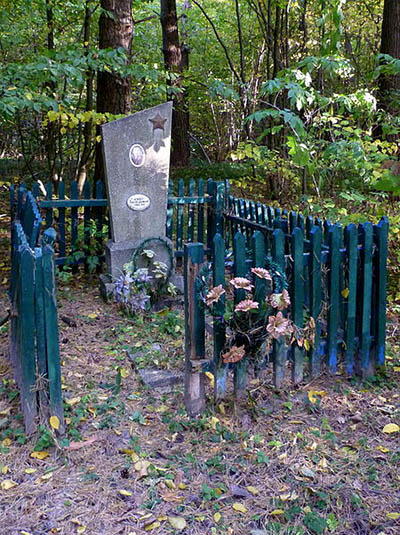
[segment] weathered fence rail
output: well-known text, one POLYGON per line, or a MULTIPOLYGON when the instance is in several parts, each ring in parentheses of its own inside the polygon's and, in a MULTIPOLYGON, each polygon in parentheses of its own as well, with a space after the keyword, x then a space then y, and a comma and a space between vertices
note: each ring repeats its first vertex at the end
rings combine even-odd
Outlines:
POLYGON ((64 428, 58 332, 55 278, 55 270, 53 245, 56 235, 55 231, 50 228, 45 231, 39 244, 39 234, 43 223, 33 195, 22 187, 18 191, 17 201, 12 204, 12 255, 10 292, 11 310, 10 356, 20 393, 21 405, 26 431, 29 435, 35 430, 39 417, 58 416, 60 423, 60 432, 64 428))
MULTIPOLYGON (((306 372, 313 377, 328 368, 333 374, 340 368, 349 375, 371 376, 378 365, 383 365, 385 360, 386 296, 386 275, 388 220, 384 217, 376 226, 366 222, 357 227, 353 224, 343 228, 338 224, 323 223, 309 218, 303 226, 301 214, 290 214, 286 220, 279 214, 264 218, 264 210, 258 210, 259 220, 247 219, 245 212, 238 215, 227 212, 224 225, 230 229, 226 240, 218 233, 213 237, 212 260, 213 286, 226 285, 226 280, 232 276, 246 276, 252 267, 266 267, 271 260, 282 269, 288 281, 291 304, 289 315, 297 327, 302 328, 311 316, 315 322, 315 341, 308 349, 295 343, 289 346, 282 342, 274 343, 265 361, 273 363, 273 378, 276 388, 282 387, 289 361, 291 369, 291 379, 296 383, 302 381, 306 372), (229 243, 233 244, 233 262, 226 263, 226 253, 229 243)), ((196 384, 195 394, 187 393, 189 411, 203 403, 196 398, 203 395, 201 375, 208 365, 215 375, 215 397, 221 397, 226 392, 228 365, 221 363, 221 353, 225 350, 226 330, 223 321, 214 321, 213 360, 204 360, 205 329, 204 306, 195 290, 199 282, 194 280, 205 257, 203 244, 189 244, 185 246, 186 330, 186 361, 187 385, 196 384), (193 383, 192 374, 200 374, 193 383)), ((246 359, 233 365, 235 390, 238 394, 245 386, 246 359)), ((224 300, 220 299, 217 317, 222 318, 225 312, 224 300)))

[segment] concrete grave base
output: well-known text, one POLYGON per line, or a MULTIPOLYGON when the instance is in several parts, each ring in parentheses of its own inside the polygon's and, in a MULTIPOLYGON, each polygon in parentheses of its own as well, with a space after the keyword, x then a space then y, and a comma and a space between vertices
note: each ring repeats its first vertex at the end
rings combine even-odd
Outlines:
POLYGON ((106 303, 114 301, 113 300, 113 299, 115 284, 112 280, 110 276, 106 274, 101 274, 99 278, 99 286, 100 294, 103 299, 106 303))
MULTIPOLYGON (((174 268, 173 245, 171 241, 164 237, 161 238, 155 237, 143 240, 115 242, 108 240, 105 247, 105 251, 107 272, 114 280, 120 277, 122 273, 122 269, 123 265, 130 262, 136 249, 141 246, 146 242, 144 249, 154 250, 155 256, 153 260, 165 263, 170 268, 172 273, 174 273, 174 268), (169 249, 172 252, 171 256, 169 249)), ((145 261, 139 255, 137 259, 137 268, 145 267, 145 261)))
POLYGON ((182 295, 184 294, 184 277, 175 273, 173 273, 170 278, 170 282, 176 287, 177 293, 177 294, 182 295))
POLYGON ((118 278, 122 275, 122 266, 131 261, 133 253, 138 244, 137 241, 131 241, 113 242, 112 240, 108 240, 105 246, 105 251, 107 272, 111 277, 114 280, 118 278))

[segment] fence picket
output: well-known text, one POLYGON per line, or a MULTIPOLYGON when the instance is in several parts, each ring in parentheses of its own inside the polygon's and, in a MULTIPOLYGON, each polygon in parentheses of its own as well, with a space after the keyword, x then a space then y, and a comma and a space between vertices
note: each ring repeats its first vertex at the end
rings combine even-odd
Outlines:
POLYGON ((373 236, 373 228, 371 223, 363 223, 359 228, 361 239, 360 277, 361 284, 360 307, 361 305, 359 326, 360 356, 361 372, 363 376, 373 375, 373 371, 372 362, 370 358, 371 330, 371 311, 372 289, 372 258, 373 236))
POLYGON ((25 198, 27 191, 25 184, 21 184, 17 192, 17 211, 16 218, 21 221, 23 217, 23 211, 25 203, 25 198))
POLYGON ((297 226, 297 222, 298 216, 297 212, 293 211, 292 210, 289 214, 289 227, 291 234, 297 226))
MULTIPOLYGON (((302 228, 296 227, 292 233, 292 255, 293 261, 292 284, 292 319, 296 326, 303 329, 304 286, 304 259, 304 234, 302 228)), ((303 380, 304 366, 304 349, 295 342, 292 349, 293 359, 292 377, 295 384, 297 384, 303 380)))
POLYGON ((319 318, 321 311, 321 288, 322 284, 321 277, 321 261, 322 239, 322 229, 318 226, 314 226, 310 232, 310 252, 311 256, 309 265, 310 291, 310 316, 314 319, 315 325, 315 338, 314 343, 309 352, 311 377, 319 374, 321 370, 321 350, 320 346, 321 330, 319 318))
MULTIPOLYGON (((276 388, 281 388, 285 374, 285 369, 287 354, 287 347, 284 341, 280 340, 274 340, 273 345, 274 382, 276 388)), ((272 248, 272 258, 283 272, 285 270, 285 237, 281 229, 275 229, 273 233, 272 248)))
POLYGON ((374 328, 376 363, 383 366, 385 362, 385 344, 386 322, 386 296, 387 274, 387 268, 386 270, 388 251, 388 238, 389 222, 385 216, 375 227, 375 244, 376 248, 375 261, 375 319, 374 328))
POLYGON ((20 253, 20 286, 18 298, 18 310, 20 314, 19 329, 19 354, 21 374, 21 405, 26 427, 27 434, 31 434, 35 430, 37 413, 36 376, 35 332, 34 290, 34 258, 31 250, 27 247, 22 247, 20 253))
POLYGON ((345 244, 347 256, 347 290, 345 289, 348 294, 347 299, 347 303, 345 307, 345 314, 346 332, 344 340, 346 348, 346 368, 349 375, 354 374, 354 358, 355 346, 356 324, 357 300, 357 280, 358 258, 358 235, 356 226, 352 224, 346 227, 344 232, 345 244))
POLYGON ((25 206, 24 213, 22 221, 23 227, 28 240, 28 243, 31 244, 35 215, 33 212, 32 203, 33 198, 31 193, 29 191, 26 196, 25 206))
MULTIPOLYGON (((244 277, 248 274, 248 269, 246 261, 246 243, 245 236, 241 232, 237 232, 234 237, 233 245, 234 265, 234 273, 235 277, 244 277)), ((234 292, 235 299, 235 303, 237 303, 244 299, 245 299, 245 290, 241 289, 235 289, 234 292)))
POLYGON ((264 224, 263 217, 263 205, 259 202, 257 202, 256 205, 256 222, 260 224, 264 224))
POLYGON ((60 364, 58 324, 57 315, 56 291, 54 265, 54 251, 52 247, 56 237, 54 229, 50 228, 45 231, 42 240, 42 245, 43 251, 42 255, 43 275, 44 287, 43 285, 45 326, 48 374, 49 384, 49 406, 51 415, 58 416, 60 423, 60 432, 64 433, 64 422, 63 405, 61 393, 61 371, 60 364))
POLYGON ((256 206, 254 201, 251 201, 249 204, 249 214, 250 220, 256 222, 257 220, 257 215, 256 206))
MULTIPOLYGON (((66 257, 66 246, 65 223, 65 216, 66 208, 59 208, 58 217, 58 228, 59 236, 58 240, 59 248, 59 257, 66 257)), ((62 180, 59 184, 58 196, 60 200, 65 200, 65 184, 62 180)))
POLYGON ((328 245, 329 241, 329 232, 332 226, 332 224, 329 220, 325 220, 322 224, 324 231, 324 244, 327 245, 328 245))
MULTIPOLYGON (((213 239, 215 227, 214 224, 214 203, 209 203, 207 206, 207 247, 210 251, 213 245, 213 239)), ((214 181, 211 179, 207 179, 207 194, 214 199, 214 195, 215 185, 214 181)))
POLYGON ((339 283, 340 277, 340 255, 341 233, 341 226, 337 224, 330 227, 328 233, 328 243, 330 252, 329 259, 329 299, 328 318, 327 341, 328 360, 330 371, 334 374, 337 370, 337 356, 338 336, 339 318, 340 296, 340 287, 339 283))
POLYGON ((268 206, 267 208, 268 226, 271 228, 273 226, 273 222, 275 217, 274 210, 271 206, 268 206))
MULTIPOLYGON (((36 340, 37 364, 38 373, 42 386, 44 381, 48 381, 48 374, 46 350, 46 342, 44 308, 44 280, 42 256, 42 248, 38 246, 35 250, 35 315, 36 340)), ((46 389, 42 387, 38 391, 40 409, 42 413, 48 413, 48 398, 46 389)))
MULTIPOLYGON (((252 263, 253 267, 258 267, 265 268, 266 246, 264 236, 260 231, 256 231, 253 235, 252 240, 252 263)), ((255 276, 255 299, 260 305, 260 310, 266 297, 269 283, 264 279, 255 276)), ((255 374, 258 376, 263 369, 267 366, 265 360, 266 356, 264 353, 262 362, 258 363, 255 369, 255 374)), ((261 315, 263 312, 259 311, 261 315)))
MULTIPOLYGON (((78 208, 74 206, 71 210, 71 244, 74 249, 78 238, 78 208)), ((72 181, 70 187, 70 194, 71 200, 78 200, 78 185, 77 181, 72 181)))
MULTIPOLYGON (((53 222, 53 210, 51 207, 46 209, 46 228, 48 228, 52 226, 53 222)), ((53 185, 50 181, 45 184, 46 194, 46 200, 52 200, 53 190, 53 185)))
MULTIPOLYGON (((204 243, 204 203, 200 204, 200 202, 197 206, 198 213, 197 226, 197 239, 199 243, 204 243)), ((204 197, 204 180, 200 179, 198 182, 198 196, 204 197)))
MULTIPOLYGON (((224 321, 214 319, 214 327, 213 331, 214 343, 214 360, 213 367, 215 380, 214 383, 214 389, 216 400, 225 394, 226 388, 226 382, 228 366, 221 362, 221 354, 225 344, 226 331, 224 321)), ((216 234, 213 240, 213 286, 221 285, 225 288, 225 243, 223 238, 220 234, 216 234)), ((216 315, 222 319, 225 311, 225 296, 222 296, 215 305, 216 315)))
MULTIPOLYGON (((248 268, 246 260, 246 242, 245 237, 242 233, 237 232, 234 237, 233 247, 234 261, 234 273, 235 277, 245 277, 248 273, 248 268)), ((246 386, 246 373, 247 363, 245 359, 243 359, 234 365, 234 387, 235 397, 239 398, 244 394, 246 386)), ((236 304, 245 299, 245 291, 242 289, 234 289, 234 303, 236 304)))
POLYGON ((225 186, 224 182, 220 181, 216 182, 215 193, 214 207, 215 213, 215 234, 219 234, 224 235, 224 224, 223 220, 224 206, 224 198, 225 186))
MULTIPOLYGON (((189 243, 193 242, 194 238, 194 224, 195 212, 195 208, 194 204, 189 204, 188 207, 188 212, 187 235, 187 240, 189 243)), ((193 197, 195 193, 195 182, 192 178, 189 183, 188 193, 189 197, 193 197)))
MULTIPOLYGON (((85 206, 83 212, 84 210, 84 224, 83 229, 84 243, 86 247, 85 254, 88 257, 90 253, 89 250, 91 237, 90 236, 90 228, 91 210, 91 206, 85 206)), ((86 180, 83 189, 83 197, 86 201, 91 198, 91 186, 89 180, 86 180)))
POLYGON ((306 230, 305 235, 309 240, 310 234, 310 233, 314 225, 314 221, 313 216, 309 215, 306 218, 306 230))
POLYGON ((302 213, 299 213, 298 216, 297 226, 304 232, 305 229, 304 216, 302 213))
MULTIPOLYGON (((252 261, 253 267, 265 267, 265 259, 266 253, 264 236, 260 231, 256 231, 252 237, 252 261)), ((266 297, 267 287, 267 281, 256 276, 255 279, 255 299, 257 302, 262 303, 266 297)))

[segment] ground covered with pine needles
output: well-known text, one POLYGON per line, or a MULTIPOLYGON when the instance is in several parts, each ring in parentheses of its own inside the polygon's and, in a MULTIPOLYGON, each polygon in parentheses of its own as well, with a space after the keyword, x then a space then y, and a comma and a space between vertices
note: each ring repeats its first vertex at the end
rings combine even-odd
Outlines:
MULTIPOLYGON (((270 372, 250 382, 248 397, 236 406, 230 396, 213 406, 211 377, 207 379, 209 396, 208 411, 200 418, 191 420, 185 415, 182 385, 167 391, 148 390, 138 379, 137 368, 152 365, 160 368, 182 370, 184 358, 184 323, 179 300, 175 308, 163 309, 143 319, 126 319, 113 304, 106 304, 100 299, 95 278, 82 274, 59 286, 59 318, 67 436, 59 437, 43 416, 38 433, 31 438, 24 435, 18 396, 7 357, 8 349, 8 323, 0 328, 0 535, 131 535, 136 534, 329 535, 398 535, 400 531, 400 432, 393 431, 400 422, 399 359, 400 339, 395 310, 390 313, 387 368, 369 381, 361 382, 339 375, 323 375, 295 389, 288 383, 279 393, 272 386, 270 372), (136 354, 136 369, 126 354, 136 354)), ((7 308, 9 224, 1 228, 1 312, 7 308)))

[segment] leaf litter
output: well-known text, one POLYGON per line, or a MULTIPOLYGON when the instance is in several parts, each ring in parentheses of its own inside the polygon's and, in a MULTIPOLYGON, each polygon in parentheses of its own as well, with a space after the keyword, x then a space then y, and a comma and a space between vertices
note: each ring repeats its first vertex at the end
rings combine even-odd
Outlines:
MULTIPOLYGON (((234 406, 230 396, 201 418, 190 421, 184 414, 182 386, 169 393, 146 390, 131 370, 125 351, 131 347, 144 348, 161 347, 153 352, 161 367, 183 366, 183 336, 157 334, 158 319, 145 320, 144 324, 122 318, 114 307, 101 302, 95 285, 81 276, 67 290, 63 286, 59 292, 60 310, 64 316, 74 318, 74 322, 60 324, 64 398, 66 402, 67 444, 55 434, 59 423, 49 415, 41 422, 50 429, 51 444, 35 450, 35 440, 42 436, 26 440, 20 432, 19 408, 7 356, 8 334, 0 332, 0 366, 3 384, 0 394, 0 413, 6 420, 0 431, 7 434, 0 441, 0 522, 2 533, 35 535, 84 533, 91 535, 185 534, 294 535, 380 533, 395 535, 400 532, 400 502, 399 392, 390 381, 377 386, 353 383, 342 377, 323 376, 295 391, 288 382, 279 394, 272 388, 269 376, 250 382, 251 401, 234 406), (171 357, 162 361, 162 353, 171 357)), ((388 340, 394 354, 400 354, 398 339, 388 340)), ((211 395, 212 377, 206 384, 211 395)), ((393 368, 399 366, 393 356, 393 368)))

